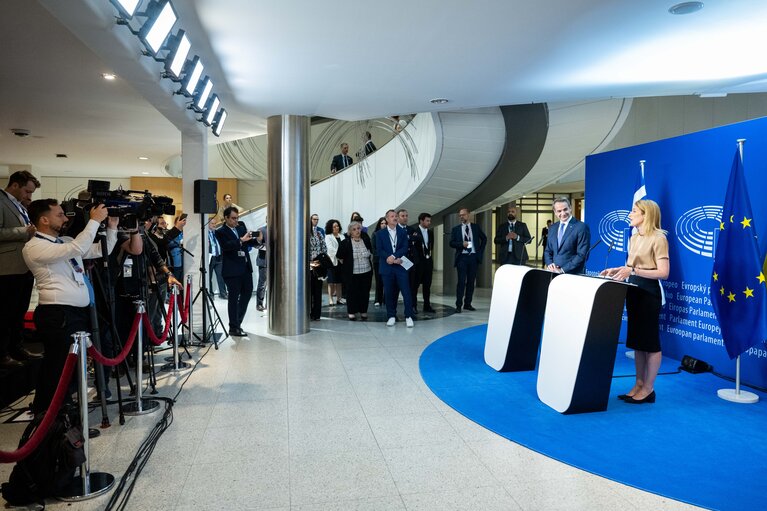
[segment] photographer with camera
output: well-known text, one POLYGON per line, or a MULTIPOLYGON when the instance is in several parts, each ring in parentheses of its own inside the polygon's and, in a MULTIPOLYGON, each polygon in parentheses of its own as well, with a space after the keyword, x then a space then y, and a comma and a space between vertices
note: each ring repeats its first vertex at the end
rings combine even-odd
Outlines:
MULTIPOLYGON (((33 407, 36 414, 46 410, 55 392, 72 340, 71 334, 80 331, 91 331, 89 308, 92 298, 92 290, 83 269, 83 260, 102 257, 101 245, 93 243, 100 225, 108 217, 108 209, 103 205, 93 206, 89 212, 89 220, 77 238, 59 237, 68 219, 59 203, 53 199, 33 200, 28 209, 30 221, 36 226, 37 232, 27 243, 22 251, 25 262, 34 276, 39 294, 39 300, 34 316, 38 334, 44 345, 45 355, 37 386, 33 407)), ((107 247, 110 251, 116 245, 118 218, 110 217, 106 233, 107 247)))

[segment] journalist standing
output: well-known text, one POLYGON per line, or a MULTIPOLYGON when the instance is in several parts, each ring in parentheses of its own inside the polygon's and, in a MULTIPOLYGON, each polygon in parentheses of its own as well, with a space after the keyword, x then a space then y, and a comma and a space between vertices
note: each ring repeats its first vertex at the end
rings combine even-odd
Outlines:
POLYGON ((470 211, 466 208, 460 208, 459 213, 460 224, 454 227, 451 232, 450 246, 455 249, 455 256, 454 265, 457 270, 458 280, 456 288, 456 312, 460 313, 463 305, 464 310, 473 311, 477 310, 472 306, 473 295, 478 267, 482 260, 487 241, 486 236, 479 226, 469 221, 470 211))
POLYGON ((22 365, 22 361, 31 358, 40 358, 40 355, 28 351, 22 344, 22 336, 24 317, 29 306, 34 279, 22 256, 22 247, 35 234, 35 227, 31 222, 26 208, 30 205, 32 194, 41 184, 29 171, 18 171, 11 175, 7 186, 0 194, 0 290, 0 356, 0 367, 18 367, 22 365))
POLYGON ((640 200, 635 203, 629 216, 630 225, 638 230, 631 238, 628 258, 625 266, 606 269, 600 274, 621 281, 627 281, 638 286, 627 288, 626 305, 628 320, 626 346, 635 351, 636 380, 634 386, 625 394, 617 396, 627 404, 639 404, 654 403, 656 398, 654 383, 658 373, 662 359, 659 331, 659 316, 662 305, 662 294, 660 281, 668 278, 670 268, 668 243, 665 232, 661 227, 661 213, 657 203, 651 200, 640 200))
POLYGON ((548 234, 547 243, 544 253, 544 263, 549 270, 557 273, 578 274, 584 273, 590 245, 590 231, 589 226, 572 216, 570 200, 566 198, 559 198, 552 203, 555 216, 560 220, 553 224, 548 234))
POLYGON ((498 247, 498 255, 505 254, 503 264, 523 265, 528 261, 528 255, 526 246, 532 239, 527 225, 517 219, 517 209, 513 206, 509 206, 507 212, 507 221, 500 225, 497 230, 494 242, 498 247))
POLYGON ((372 280, 372 246, 369 238, 362 235, 362 224, 353 220, 348 227, 348 236, 339 243, 337 254, 338 261, 342 261, 341 268, 344 278, 344 287, 346 291, 348 319, 352 321, 357 320, 356 315, 360 313, 360 319, 366 321, 372 280))
MULTIPOLYGON (((29 209, 29 218, 38 230, 22 250, 24 259, 35 278, 39 299, 34 315, 37 332, 44 345, 45 354, 36 389, 33 407, 36 413, 44 411, 50 404, 64 366, 72 339, 71 335, 79 331, 91 331, 89 307, 91 300, 90 284, 84 272, 83 259, 101 258, 101 245, 93 242, 100 225, 108 217, 107 208, 101 204, 90 209, 90 219, 83 230, 76 238, 60 237, 61 231, 67 221, 67 216, 55 199, 43 199, 31 202, 29 209)), ((110 252, 116 244, 118 218, 109 218, 107 233, 107 247, 110 252)))
POLYGON ((239 210, 234 207, 228 207, 223 212, 225 224, 215 231, 222 251, 222 273, 227 287, 229 324, 229 334, 233 336, 246 336, 245 332, 241 328, 253 290, 253 283, 252 278, 253 268, 249 254, 249 250, 255 244, 252 235, 247 229, 244 223, 239 221, 239 210))

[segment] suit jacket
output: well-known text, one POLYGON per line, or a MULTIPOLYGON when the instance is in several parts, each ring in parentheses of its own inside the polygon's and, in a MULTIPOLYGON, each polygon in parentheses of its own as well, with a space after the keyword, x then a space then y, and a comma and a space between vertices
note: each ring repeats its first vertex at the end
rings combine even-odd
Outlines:
POLYGON ((222 250, 222 277, 226 278, 242 276, 252 274, 253 269, 249 253, 249 248, 255 244, 255 240, 241 244, 240 238, 246 234, 247 228, 243 222, 239 222, 236 228, 238 234, 235 236, 234 232, 228 226, 224 225, 219 228, 215 231, 216 237, 222 250), (244 256, 240 256, 240 252, 244 252, 244 256))
POLYGON ((353 164, 353 158, 347 154, 346 157, 346 165, 344 165, 344 155, 338 154, 333 157, 330 168, 331 172, 339 171, 353 164))
POLYGON ((375 145, 372 140, 368 140, 365 145, 364 147, 365 155, 368 155, 377 150, 376 146, 375 145))
POLYGON ((26 231, 26 224, 20 219, 21 215, 16 207, 8 197, 4 191, 0 191, 0 275, 16 275, 23 274, 29 271, 22 255, 22 250, 29 238, 26 231))
MULTIPOLYGON (((532 239, 527 226, 524 222, 519 221, 515 221, 513 231, 518 235, 517 239, 513 241, 511 253, 512 255, 512 260, 514 264, 523 264, 528 258, 526 246, 532 239)), ((509 240, 506 239, 506 235, 510 232, 509 223, 510 222, 506 221, 498 227, 494 240, 494 244, 499 245, 498 254, 501 261, 505 260, 508 252, 509 240)))
POLYGON ((554 223, 549 231, 546 248, 544 252, 544 261, 546 265, 553 263, 562 268, 565 273, 579 274, 584 273, 590 245, 590 230, 588 225, 574 218, 571 218, 564 232, 561 247, 559 243, 559 229, 561 222, 554 223))
MULTIPOLYGON (((353 274, 354 267, 352 242, 351 238, 348 236, 340 242, 337 253, 338 259, 342 259, 344 262, 340 266, 345 283, 349 282, 353 274)), ((373 256, 374 256, 370 238, 365 236, 361 236, 363 243, 373 256)))
POLYGON ((425 246, 423 235, 420 226, 418 225, 413 228, 413 231, 410 237, 411 245, 411 250, 414 256, 414 261, 419 263, 426 260, 426 254, 433 258, 434 240, 433 229, 428 229, 428 242, 425 246))
POLYGON ((398 225, 396 229, 397 234, 396 245, 393 249, 389 233, 388 227, 380 230, 376 233, 376 238, 377 256, 379 260, 379 274, 386 275, 396 272, 401 272, 408 273, 401 265, 395 264, 391 265, 386 262, 387 257, 393 254, 395 258, 400 258, 407 255, 409 244, 409 240, 406 229, 398 225))
MULTIPOLYGON (((487 242, 487 238, 477 224, 470 223, 471 232, 474 245, 474 249, 476 253, 480 264, 482 263, 483 255, 487 242)), ((460 224, 452 228, 451 235, 450 246, 455 249, 454 266, 457 266, 458 260, 464 249, 463 244, 463 224, 460 224)))

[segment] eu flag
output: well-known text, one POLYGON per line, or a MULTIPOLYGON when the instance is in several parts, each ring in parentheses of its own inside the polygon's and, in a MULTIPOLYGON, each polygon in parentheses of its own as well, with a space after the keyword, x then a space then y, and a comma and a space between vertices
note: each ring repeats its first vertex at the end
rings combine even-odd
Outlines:
POLYGON ((754 226, 754 222, 740 152, 736 150, 725 198, 711 282, 711 300, 721 328, 724 344, 731 359, 736 357, 754 345, 767 340, 767 289, 754 226))

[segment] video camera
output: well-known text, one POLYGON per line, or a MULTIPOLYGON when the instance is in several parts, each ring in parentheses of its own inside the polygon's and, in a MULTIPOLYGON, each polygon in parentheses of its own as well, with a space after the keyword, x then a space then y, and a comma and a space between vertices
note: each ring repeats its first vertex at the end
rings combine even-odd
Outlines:
POLYGON ((83 229, 89 218, 89 213, 91 208, 103 203, 107 208, 109 217, 116 217, 120 219, 117 229, 126 230, 135 230, 138 226, 139 222, 143 222, 155 216, 164 215, 175 215, 176 209, 172 203, 173 199, 166 196, 156 196, 147 191, 124 190, 120 187, 116 190, 110 190, 110 181, 89 180, 87 190, 80 193, 77 199, 71 199, 62 203, 62 207, 69 218, 69 224, 67 230, 68 235, 75 236, 83 229))

